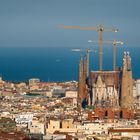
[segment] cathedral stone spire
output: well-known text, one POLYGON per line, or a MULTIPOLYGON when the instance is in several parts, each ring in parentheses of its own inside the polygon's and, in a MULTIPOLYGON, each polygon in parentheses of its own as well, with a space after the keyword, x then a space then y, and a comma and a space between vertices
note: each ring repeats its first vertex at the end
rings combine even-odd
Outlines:
POLYGON ((78 86, 78 99, 77 104, 78 102, 78 107, 81 107, 83 94, 83 60, 81 55, 79 65, 79 73, 78 86))
POLYGON ((129 54, 129 52, 125 52, 124 54, 123 65, 122 77, 121 92, 121 107, 126 108, 131 108, 133 104, 133 86, 132 73, 131 62, 131 58, 129 54))
POLYGON ((88 76, 88 64, 87 55, 85 55, 84 58, 84 76, 85 82, 87 80, 88 76))
POLYGON ((96 84, 98 85, 102 85, 103 83, 103 82, 100 75, 99 74, 97 80, 96 84))

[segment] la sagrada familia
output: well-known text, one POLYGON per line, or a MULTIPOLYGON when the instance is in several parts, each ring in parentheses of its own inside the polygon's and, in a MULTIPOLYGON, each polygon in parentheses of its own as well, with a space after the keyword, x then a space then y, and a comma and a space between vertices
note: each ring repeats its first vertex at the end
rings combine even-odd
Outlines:
POLYGON ((91 71, 89 75, 89 59, 86 54, 83 60, 81 56, 79 67, 79 78, 78 99, 78 106, 82 108, 84 108, 88 106, 94 106, 94 111, 96 116, 100 118, 108 117, 109 118, 126 118, 128 119, 133 117, 133 80, 132 75, 131 58, 129 52, 124 52, 123 64, 122 68, 119 68, 113 71, 91 71))

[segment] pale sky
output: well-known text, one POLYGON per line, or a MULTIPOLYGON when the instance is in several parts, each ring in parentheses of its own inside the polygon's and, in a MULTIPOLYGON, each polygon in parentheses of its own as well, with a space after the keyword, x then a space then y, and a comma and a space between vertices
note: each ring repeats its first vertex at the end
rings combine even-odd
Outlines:
POLYGON ((119 29, 119 32, 116 34, 112 33, 104 32, 103 37, 104 40, 111 40, 115 38, 119 40, 123 40, 126 46, 131 46, 140 47, 140 7, 140 0, 0 0, 0 47, 13 46, 22 47, 26 47, 30 46, 35 47, 43 46, 50 47, 85 47, 89 45, 87 41, 90 39, 97 40, 99 39, 99 34, 95 31, 83 31, 71 29, 62 29, 57 27, 60 25, 71 25, 87 27, 96 27, 100 24, 103 24, 107 29, 110 27, 115 27, 119 29))

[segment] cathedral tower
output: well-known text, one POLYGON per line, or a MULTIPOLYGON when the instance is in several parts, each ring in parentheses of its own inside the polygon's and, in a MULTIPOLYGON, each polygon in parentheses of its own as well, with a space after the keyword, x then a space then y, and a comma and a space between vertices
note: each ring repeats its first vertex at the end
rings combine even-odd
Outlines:
POLYGON ((133 105, 133 84, 132 73, 131 62, 131 58, 129 54, 129 52, 124 52, 123 66, 122 75, 121 91, 121 107, 124 108, 131 108, 133 105))
POLYGON ((89 97, 89 93, 88 89, 89 89, 88 85, 89 87, 88 82, 88 64, 87 55, 85 55, 84 60, 84 62, 81 56, 80 60, 79 67, 79 75, 78 90, 78 105, 79 107, 83 107, 85 108, 87 106, 89 97))
POLYGON ((77 99, 78 107, 82 108, 81 107, 83 98, 83 79, 84 81, 83 72, 83 61, 81 56, 79 66, 79 73, 78 86, 78 101, 77 99))

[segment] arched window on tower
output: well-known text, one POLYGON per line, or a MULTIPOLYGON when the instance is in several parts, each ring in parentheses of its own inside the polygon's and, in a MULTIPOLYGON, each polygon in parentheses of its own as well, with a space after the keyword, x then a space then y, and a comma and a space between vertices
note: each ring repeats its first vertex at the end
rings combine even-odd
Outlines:
POLYGON ((109 100, 109 96, 107 96, 107 100, 109 100))
POLYGON ((106 109, 105 113, 105 117, 108 117, 108 111, 106 109))
POLYGON ((120 119, 123 119, 123 111, 120 111, 120 119))

